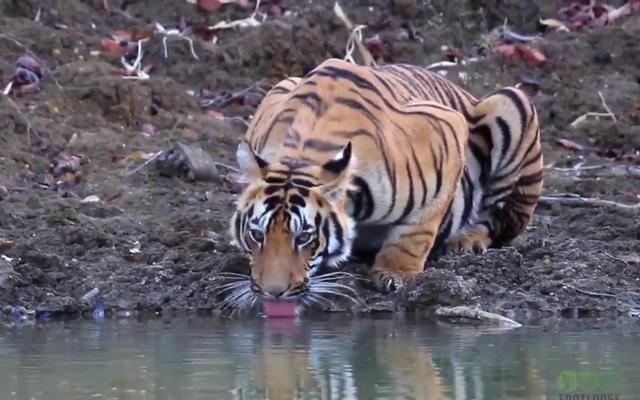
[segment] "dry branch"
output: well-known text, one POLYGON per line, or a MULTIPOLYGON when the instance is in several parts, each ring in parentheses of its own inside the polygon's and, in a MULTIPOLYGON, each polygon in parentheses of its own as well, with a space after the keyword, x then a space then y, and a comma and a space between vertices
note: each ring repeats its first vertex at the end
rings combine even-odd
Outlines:
POLYGON ((519 327, 522 325, 515 321, 503 316, 497 314, 484 311, 480 309, 467 307, 468 306, 457 306, 455 307, 438 307, 435 312, 435 315, 439 317, 450 318, 462 318, 494 323, 502 326, 511 327, 519 327))
POLYGON ((373 66, 377 65, 374 58, 363 43, 362 36, 362 30, 367 26, 361 25, 354 26, 345 13, 338 1, 336 1, 333 10, 335 14, 343 23, 349 32, 351 32, 346 48, 345 60, 355 63, 353 59, 353 53, 356 46, 365 66, 373 66))
POLYGON ((617 296, 613 294, 605 293, 593 292, 578 288, 569 284, 562 284, 566 287, 572 289, 577 292, 586 295, 594 297, 603 297, 616 298, 617 296))
POLYGON ((548 170, 560 173, 564 175, 574 176, 584 178, 622 177, 640 177, 640 166, 614 164, 586 165, 586 166, 580 163, 575 166, 566 168, 554 167, 547 167, 548 170))
POLYGON ((576 194, 568 193, 570 194, 564 194, 553 196, 543 196, 539 198, 539 204, 558 204, 572 206, 581 206, 610 207, 621 210, 640 210, 640 203, 630 204, 620 203, 615 201, 595 198, 588 198, 582 197, 576 194))
POLYGON ((601 92, 599 90, 598 94, 601 100, 603 107, 607 112, 606 113, 598 112, 588 112, 580 116, 570 123, 570 126, 575 128, 578 125, 586 120, 590 117, 595 117, 597 118, 602 117, 606 117, 610 118, 617 123, 617 119, 607 104, 601 92))

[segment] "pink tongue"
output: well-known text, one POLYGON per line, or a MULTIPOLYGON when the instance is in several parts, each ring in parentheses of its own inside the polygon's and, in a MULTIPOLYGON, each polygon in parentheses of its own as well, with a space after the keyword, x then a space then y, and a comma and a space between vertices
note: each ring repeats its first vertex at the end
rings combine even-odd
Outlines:
POLYGON ((296 313, 296 301, 264 301, 264 312, 267 317, 295 317, 296 313))

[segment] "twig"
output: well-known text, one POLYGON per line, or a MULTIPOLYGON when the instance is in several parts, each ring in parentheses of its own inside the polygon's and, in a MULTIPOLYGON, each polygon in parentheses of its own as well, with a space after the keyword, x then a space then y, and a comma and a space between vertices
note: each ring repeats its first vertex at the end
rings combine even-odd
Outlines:
POLYGON ((601 91, 598 91, 598 94, 601 100, 602 104, 605 109, 609 114, 614 121, 617 122, 617 118, 616 117, 612 112, 610 108, 609 108, 601 91))
POLYGON ((617 261, 621 262, 627 266, 629 266, 629 262, 626 261, 618 257, 612 255, 605 251, 604 251, 601 253, 608 257, 616 261, 617 261))
POLYGON ((613 121, 617 122, 616 116, 612 113, 605 100, 604 97, 600 91, 597 92, 601 100, 602 105, 607 112, 606 113, 598 112, 588 112, 580 116, 570 123, 570 127, 575 127, 586 120, 589 117, 610 117, 613 121))
POLYGON ((584 177, 618 177, 623 176, 640 177, 640 167, 636 166, 628 165, 604 164, 596 165, 587 165, 586 167, 582 161, 573 167, 565 168, 547 166, 546 169, 562 173, 584 177))
POLYGON ((458 306, 454 307, 438 307, 435 312, 436 316, 448 318, 464 318, 494 323, 509 327, 519 327, 522 325, 511 319, 497 314, 484 311, 480 309, 475 309, 465 306, 458 306))
POLYGON ((590 296, 596 297, 600 297, 617 298, 618 296, 614 294, 593 292, 578 288, 572 285, 568 284, 563 284, 563 286, 570 288, 579 293, 590 296))
POLYGON ((174 36, 186 40, 189 44, 191 54, 194 59, 199 60, 194 48, 193 39, 188 37, 184 35, 177 29, 171 29, 167 30, 160 24, 156 22, 155 26, 157 31, 163 35, 162 44, 163 42, 163 54, 164 58, 168 58, 167 40, 170 36, 174 36))
POLYGON ((237 28, 256 27, 261 25, 266 19, 266 15, 264 14, 261 22, 256 17, 259 13, 259 9, 261 0, 257 0, 255 8, 253 13, 248 17, 243 19, 231 21, 220 21, 215 25, 208 28, 212 30, 237 28))
POLYGON ((233 172, 236 173, 240 173, 239 169, 224 163, 218 162, 214 162, 214 164, 216 167, 220 167, 233 172))
POLYGON ((163 150, 160 150, 142 164, 133 170, 127 173, 125 177, 129 177, 140 171, 157 158, 163 153, 163 150))
POLYGON ((538 202, 542 204, 558 204, 572 206, 602 206, 615 208, 621 210, 640 210, 640 203, 630 204, 621 203, 609 200, 594 198, 585 198, 575 194, 565 194, 561 196, 543 196, 539 198, 538 202))
POLYGON ((575 127, 581 123, 587 120, 588 117, 611 117, 611 114, 607 113, 595 112, 588 112, 576 118, 573 122, 569 123, 571 127, 575 127))
POLYGON ((142 40, 137 40, 138 48, 137 56, 133 64, 128 64, 124 56, 121 58, 121 62, 128 74, 135 73, 135 75, 126 75, 122 77, 125 79, 136 79, 145 80, 151 77, 143 70, 142 65, 143 52, 142 49, 142 40))
POLYGON ((360 25, 354 26, 345 13, 338 1, 336 1, 333 10, 335 14, 343 23, 347 29, 351 33, 346 46, 346 54, 344 59, 355 64, 355 62, 352 56, 356 46, 363 60, 364 65, 369 66, 373 66, 377 65, 374 58, 369 51, 364 45, 362 39, 362 31, 367 25, 360 25))

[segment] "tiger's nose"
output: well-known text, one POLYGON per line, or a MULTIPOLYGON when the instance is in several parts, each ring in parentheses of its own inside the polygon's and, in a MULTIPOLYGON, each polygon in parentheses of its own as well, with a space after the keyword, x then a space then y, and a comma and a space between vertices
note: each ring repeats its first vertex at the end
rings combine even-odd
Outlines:
POLYGON ((288 289, 288 285, 284 285, 275 283, 264 283, 260 285, 255 282, 254 281, 252 286, 253 290, 269 297, 273 297, 273 298, 277 299, 281 297, 286 293, 288 289))

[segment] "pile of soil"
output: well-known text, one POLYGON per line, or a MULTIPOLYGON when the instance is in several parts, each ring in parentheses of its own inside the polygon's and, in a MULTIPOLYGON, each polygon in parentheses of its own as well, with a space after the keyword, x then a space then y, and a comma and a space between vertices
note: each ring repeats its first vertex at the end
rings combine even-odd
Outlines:
MULTIPOLYGON (((0 253, 0 308, 6 317, 35 310, 41 316, 72 315, 92 311, 98 299, 108 311, 126 314, 140 312, 218 312, 221 298, 215 295, 220 271, 247 271, 247 260, 231 244, 226 230, 236 196, 226 181, 196 182, 162 175, 149 165, 131 173, 153 154, 177 143, 197 143, 219 162, 235 166, 234 152, 256 103, 249 98, 224 108, 202 108, 197 95, 203 91, 239 91, 256 83, 265 88, 287 75, 303 75, 327 57, 343 57, 349 33, 332 11, 334 1, 278 2, 289 7, 262 6, 268 18, 258 27, 220 32, 217 44, 198 38, 194 40, 195 60, 185 40, 168 40, 168 58, 163 57, 162 36, 153 36, 144 47, 143 65, 153 64, 149 80, 123 79, 119 58, 101 51, 101 41, 114 31, 150 27, 157 21, 170 30, 182 21, 194 26, 244 18, 253 11, 228 4, 218 13, 203 13, 187 1, 110 1, 111 11, 104 10, 102 1, 0 1, 0 82, 4 88, 14 70, 17 57, 30 53, 45 63, 40 92, 19 97, 0 95, 0 253)), ((539 317, 632 316, 640 313, 640 211, 608 206, 579 207, 541 204, 529 228, 507 248, 494 249, 483 255, 445 256, 429 264, 427 272, 401 293, 381 296, 359 281, 345 282, 358 290, 364 302, 358 306, 336 301, 333 311, 426 310, 435 305, 472 304, 522 321, 539 317)), ((479 97, 502 86, 525 82, 537 89, 532 94, 540 115, 544 145, 546 194, 565 192, 624 203, 640 202, 640 173, 612 173, 610 167, 576 170, 575 165, 638 165, 640 148, 640 16, 632 15, 612 25, 579 31, 547 33, 532 44, 546 55, 546 63, 534 68, 492 53, 446 71, 448 76, 479 97), (572 127, 571 122, 587 112, 606 112, 600 94, 616 118, 591 118, 572 127)), ((507 6, 480 10, 474 1, 421 2, 369 0, 342 4, 354 24, 366 24, 365 38, 379 34, 388 46, 380 62, 406 62, 425 65, 444 60, 440 46, 450 46, 468 54, 486 40, 486 32, 511 13, 514 28, 523 34, 535 34, 538 19, 553 17, 565 1, 485 2, 507 6)), ((345 270, 364 274, 366 266, 350 263, 345 270)))

